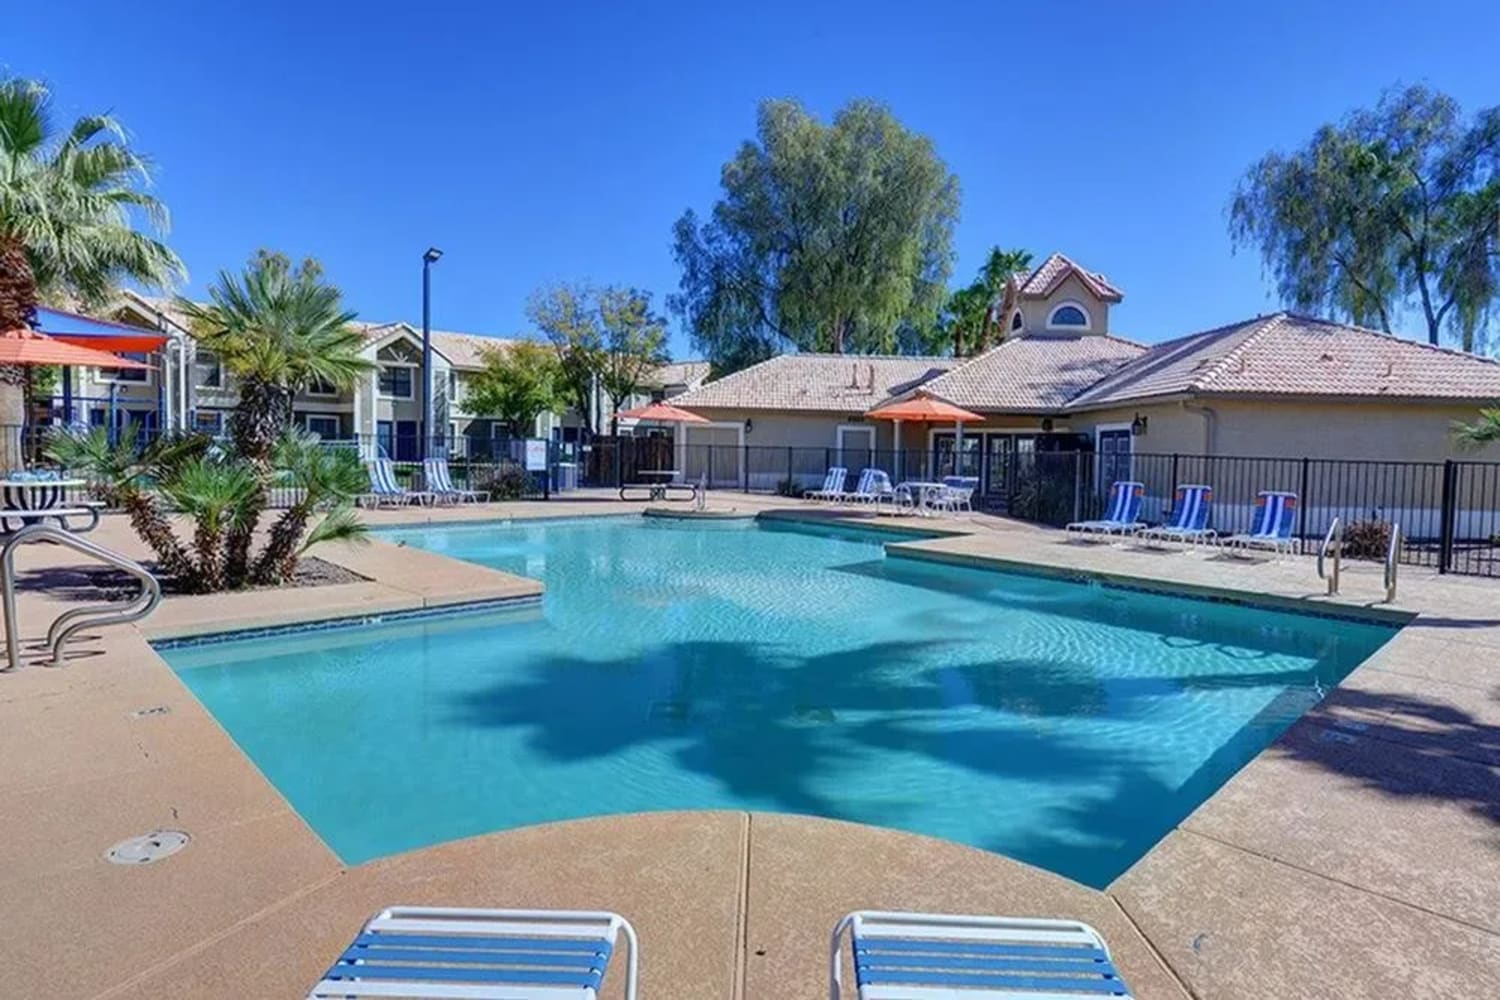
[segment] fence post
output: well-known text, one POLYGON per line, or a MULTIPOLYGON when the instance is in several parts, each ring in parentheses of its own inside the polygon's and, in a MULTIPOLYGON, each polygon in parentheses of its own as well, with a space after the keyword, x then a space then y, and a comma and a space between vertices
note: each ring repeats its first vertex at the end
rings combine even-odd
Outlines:
POLYGON ((1449 572, 1452 566, 1456 515, 1456 490, 1458 466, 1451 458, 1444 461, 1441 503, 1441 519, 1438 567, 1440 574, 1449 572))
POLYGON ((1082 473, 1083 451, 1074 451, 1074 493, 1073 514, 1072 521, 1077 522, 1083 520, 1081 511, 1082 489, 1082 473))
POLYGON ((623 454, 622 439, 617 435, 614 440, 615 450, 616 488, 623 487, 623 454))
POLYGON ((795 496, 797 493, 793 477, 794 473, 793 446, 787 446, 787 480, 789 496, 795 496))
POLYGON ((741 459, 742 483, 742 492, 748 493, 749 463, 749 445, 743 445, 741 459))
POLYGON ((713 464, 714 445, 710 444, 707 447, 707 452, 705 486, 706 489, 712 489, 714 481, 713 464))
POLYGON ((1299 554, 1306 554, 1306 548, 1307 534, 1306 530, 1310 499, 1308 492, 1310 463, 1309 457, 1302 457, 1301 464, 1299 493, 1298 526, 1299 554))

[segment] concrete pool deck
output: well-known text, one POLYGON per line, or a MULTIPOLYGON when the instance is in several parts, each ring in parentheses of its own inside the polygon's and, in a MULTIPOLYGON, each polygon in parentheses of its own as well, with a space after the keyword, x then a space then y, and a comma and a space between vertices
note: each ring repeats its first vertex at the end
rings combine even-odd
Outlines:
MULTIPOLYGON (((1451 996, 1499 992, 1500 930, 1500 581, 1446 578, 1404 566, 1397 612, 1413 622, 1102 893, 990 853, 893 831, 801 817, 726 812, 626 815, 489 834, 347 868, 340 864, 152 651, 146 639, 537 594, 535 582, 380 541, 316 553, 368 577, 365 582, 285 591, 168 599, 142 626, 102 629, 58 670, 32 666, 0 676, 0 835, 10 848, 0 866, 6 928, 0 949, 0 996, 95 997, 300 996, 370 912, 392 902, 619 908, 636 923, 643 940, 644 997, 809 998, 824 996, 826 934, 837 916, 854 907, 900 907, 1077 916, 1102 929, 1138 997, 1451 996), (116 840, 161 828, 184 828, 194 839, 181 854, 150 867, 110 866, 102 855, 116 840)), ((1061 542, 1059 534, 979 514, 945 523, 964 535, 896 543, 908 555, 1092 574, 1346 611, 1364 608, 1381 595, 1378 570, 1348 566, 1342 600, 1322 598, 1308 560, 1252 563, 1061 542)), ((72 552, 34 545, 21 552, 21 623, 29 639, 80 594, 72 552)), ((371 513, 374 524, 638 513, 643 507, 598 495, 565 501, 371 513)), ((714 503, 815 518, 870 519, 776 498, 714 495, 714 503)), ((110 516, 92 537, 135 556, 144 554, 123 520, 110 516)))

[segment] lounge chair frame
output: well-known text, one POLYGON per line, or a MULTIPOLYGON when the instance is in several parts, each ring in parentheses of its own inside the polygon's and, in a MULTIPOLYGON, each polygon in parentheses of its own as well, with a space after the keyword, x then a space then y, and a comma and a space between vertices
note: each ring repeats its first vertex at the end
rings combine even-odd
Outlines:
POLYGON ((614 912, 393 906, 376 914, 308 995, 308 1000, 359 997, 442 998, 446 1000, 595 1000, 608 969, 618 937, 624 935, 628 947, 625 1000, 636 1000, 639 958, 637 933, 626 919, 614 912))
POLYGON ((975 1000, 1063 1000, 1074 997, 1131 997, 1101 935, 1090 925, 1072 920, 857 910, 841 919, 832 932, 829 954, 829 1000, 842 1000, 842 940, 846 933, 851 941, 859 1000, 954 1000, 971 997, 975 1000))

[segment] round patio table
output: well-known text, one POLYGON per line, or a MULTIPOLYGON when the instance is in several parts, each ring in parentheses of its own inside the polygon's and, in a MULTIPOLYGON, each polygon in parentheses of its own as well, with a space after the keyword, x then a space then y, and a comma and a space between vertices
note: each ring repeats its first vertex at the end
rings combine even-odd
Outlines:
POLYGON ((946 490, 948 486, 943 482, 920 481, 904 481, 899 485, 913 492, 917 498, 918 513, 922 516, 931 516, 934 511, 928 500, 934 495, 946 490))

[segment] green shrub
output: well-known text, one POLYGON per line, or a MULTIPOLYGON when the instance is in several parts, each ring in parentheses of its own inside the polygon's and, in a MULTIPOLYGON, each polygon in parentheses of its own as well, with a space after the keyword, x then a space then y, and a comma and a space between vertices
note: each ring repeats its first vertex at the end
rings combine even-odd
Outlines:
POLYGON ((793 478, 786 478, 779 481, 775 488, 776 495, 787 497, 801 497, 804 491, 793 478))
POLYGON ((488 491, 492 500, 520 500, 535 492, 532 476, 516 462, 502 461, 496 464, 472 464, 469 468, 472 489, 488 491))

